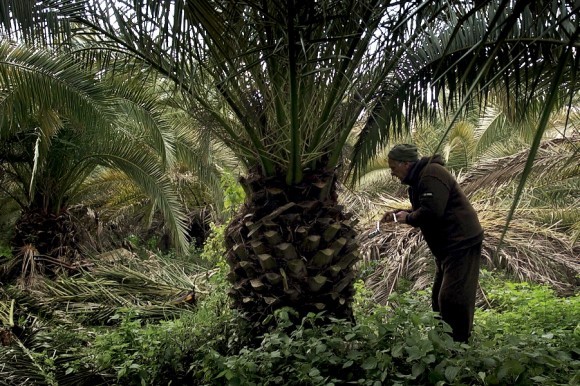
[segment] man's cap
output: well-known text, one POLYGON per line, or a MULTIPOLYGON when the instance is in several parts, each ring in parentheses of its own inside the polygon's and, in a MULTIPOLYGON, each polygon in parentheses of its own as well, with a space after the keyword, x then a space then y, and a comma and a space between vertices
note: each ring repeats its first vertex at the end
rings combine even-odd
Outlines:
POLYGON ((396 161, 407 162, 413 162, 418 161, 419 157, 417 147, 412 144, 398 144, 391 149, 388 154, 388 158, 392 159, 396 161))

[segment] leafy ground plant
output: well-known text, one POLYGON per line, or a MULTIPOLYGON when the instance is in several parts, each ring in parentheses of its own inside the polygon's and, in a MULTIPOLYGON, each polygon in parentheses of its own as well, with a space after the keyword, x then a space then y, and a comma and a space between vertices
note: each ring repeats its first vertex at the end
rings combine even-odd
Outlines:
POLYGON ((481 310, 476 317, 476 328, 470 345, 454 343, 447 334, 448 327, 437 320, 433 314, 425 309, 428 297, 426 293, 395 295, 390 299, 395 308, 375 307, 367 316, 359 314, 357 325, 338 320, 329 326, 320 325, 317 320, 321 315, 310 314, 297 325, 292 325, 292 311, 284 310, 276 314, 277 328, 265 336, 258 348, 245 348, 235 355, 224 356, 213 352, 203 370, 206 384, 253 385, 415 385, 419 384, 448 385, 497 385, 574 384, 578 382, 580 335, 580 301, 579 297, 558 298, 544 287, 525 284, 505 283, 488 275, 483 284, 490 295, 492 304, 501 298, 510 300, 511 304, 504 303, 508 308, 481 310), (568 314, 563 318, 545 318, 545 309, 556 315, 568 314), (542 307, 537 303, 538 297, 543 303, 542 307))
POLYGON ((39 385, 101 384, 106 385, 157 385, 180 384, 203 385, 471 385, 571 385, 579 383, 580 359, 580 296, 558 298, 548 287, 506 281, 495 273, 483 272, 481 284, 489 303, 488 307, 477 311, 473 338, 469 345, 454 343, 447 333, 449 329, 429 309, 429 293, 414 291, 391 295, 388 306, 377 306, 361 282, 357 283, 357 296, 354 303, 356 323, 335 319, 331 324, 319 323, 328 315, 311 313, 300 320, 292 309, 280 309, 273 318, 274 328, 259 338, 240 322, 241 318, 230 307, 227 295, 226 266, 209 277, 212 290, 191 309, 169 314, 165 319, 151 318, 137 306, 118 308, 109 324, 92 326, 75 313, 35 314, 31 303, 26 310, 16 302, 16 316, 29 320, 24 333, 16 336, 10 346, 0 346, 0 385, 22 384, 24 379, 32 379, 39 385))

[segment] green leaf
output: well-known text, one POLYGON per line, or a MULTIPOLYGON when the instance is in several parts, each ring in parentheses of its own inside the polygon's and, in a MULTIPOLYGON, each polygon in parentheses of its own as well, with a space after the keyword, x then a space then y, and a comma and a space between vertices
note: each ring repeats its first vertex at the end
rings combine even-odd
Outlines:
POLYGON ((377 357, 368 357, 370 358, 366 358, 361 367, 366 370, 376 369, 378 362, 376 358, 377 357))
POLYGON ((453 382, 457 376, 460 370, 460 368, 455 366, 450 366, 445 369, 445 375, 446 379, 450 382, 453 382))
POLYGON ((346 334, 344 338, 346 340, 344 341, 349 341, 355 337, 357 335, 354 333, 348 333, 350 334, 346 334))
POLYGON ((320 343, 316 345, 316 354, 319 354, 323 352, 327 351, 327 346, 325 344, 321 343, 320 343))
POLYGON ((413 364, 412 369, 412 374, 415 378, 422 374, 425 370, 425 366, 424 363, 420 363, 422 362, 413 364))
POLYGON ((427 364, 434 363, 436 359, 435 355, 431 354, 429 354, 423 358, 422 361, 422 362, 427 364))
POLYGON ((482 358, 482 361, 485 367, 490 369, 495 367, 496 365, 496 361, 492 358, 482 358))
POLYGON ((410 346, 412 347, 407 347, 406 350, 409 355, 408 359, 407 357, 407 362, 409 362, 422 358, 425 354, 424 350, 417 346, 410 346))
POLYGON ((320 375, 320 371, 316 368, 312 368, 309 372, 308 374, 312 377, 316 377, 320 375))
POLYGON ((402 356, 403 348, 404 348, 403 344, 396 344, 392 349, 392 355, 394 358, 398 358, 402 356))

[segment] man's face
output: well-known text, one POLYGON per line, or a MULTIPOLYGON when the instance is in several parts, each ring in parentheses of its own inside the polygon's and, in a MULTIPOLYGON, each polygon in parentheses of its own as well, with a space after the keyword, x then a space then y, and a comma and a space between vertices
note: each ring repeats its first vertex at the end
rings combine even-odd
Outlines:
POLYGON ((388 160, 388 164, 391 171, 392 176, 396 177, 397 178, 401 181, 405 178, 409 170, 409 167, 411 163, 407 162, 397 161, 389 158, 388 160))

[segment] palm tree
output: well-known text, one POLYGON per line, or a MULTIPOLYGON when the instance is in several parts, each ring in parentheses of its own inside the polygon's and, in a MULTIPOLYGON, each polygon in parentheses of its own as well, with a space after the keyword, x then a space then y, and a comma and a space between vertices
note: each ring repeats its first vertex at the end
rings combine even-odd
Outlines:
POLYGON ((142 85, 119 76, 109 81, 104 78, 97 80, 96 73, 69 58, 9 43, 1 42, 0 80, 2 119, 0 123, 0 143, 3 149, 0 161, 3 196, 9 198, 20 206, 20 212, 12 242, 14 254, 22 257, 22 271, 33 272, 37 261, 44 259, 65 267, 79 259, 75 228, 68 210, 82 186, 93 173, 105 167, 121 171, 147 195, 162 212, 178 246, 185 246, 184 221, 173 186, 164 172, 175 157, 172 132, 166 124, 150 96, 145 93, 142 85))
MULTIPOLYGON (((174 187, 179 198, 181 210, 186 214, 188 243, 194 242, 197 247, 201 247, 209 230, 209 222, 222 222, 227 216, 224 204, 226 200, 223 183, 224 171, 236 171, 237 161, 225 147, 198 130, 199 125, 185 109, 185 104, 174 95, 167 95, 159 85, 153 84, 148 92, 153 95, 158 109, 162 109, 174 139, 175 163, 164 171, 174 187)), ((82 184, 75 195, 75 215, 80 211, 94 213, 91 217, 95 220, 82 229, 83 239, 100 251, 118 244, 119 238, 132 234, 144 240, 158 238, 157 248, 164 250, 173 247, 173 243, 167 244, 168 228, 162 216, 156 212, 156 207, 139 185, 129 179, 122 171, 102 167, 95 170, 82 184), (104 226, 110 232, 101 232, 104 226)))
MULTIPOLYGON (((544 130, 544 119, 560 96, 559 88, 575 92, 578 55, 578 7, 567 1, 487 0, 470 3, 431 1, 392 2, 387 0, 341 1, 250 0, 245 2, 204 0, 174 2, 99 0, 80 2, 61 2, 34 2, 32 14, 4 13, 14 17, 2 27, 17 36, 50 37, 49 42, 66 42, 66 32, 93 36, 94 52, 107 52, 118 63, 126 63, 127 56, 175 83, 179 92, 190 101, 188 109, 206 123, 206 129, 223 141, 246 166, 246 175, 240 180, 247 190, 247 202, 228 228, 227 241, 234 304, 258 323, 274 308, 290 305, 303 312, 324 310, 336 316, 349 317, 355 275, 351 268, 359 257, 353 221, 337 202, 336 171, 341 165, 345 142, 362 117, 367 117, 354 149, 352 169, 355 173, 395 134, 403 132, 416 117, 435 115, 440 108, 464 108, 475 93, 488 93, 498 86, 519 100, 543 94, 545 108, 537 132, 544 130)), ((533 141, 530 160, 539 146, 533 141)), ((513 106, 519 110, 526 103, 513 106)))

